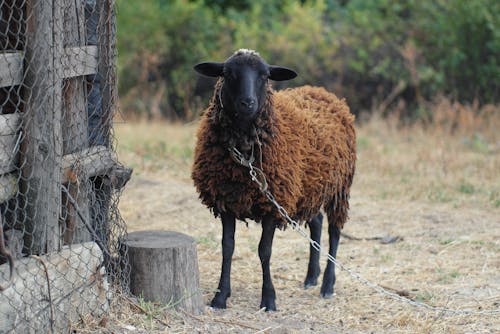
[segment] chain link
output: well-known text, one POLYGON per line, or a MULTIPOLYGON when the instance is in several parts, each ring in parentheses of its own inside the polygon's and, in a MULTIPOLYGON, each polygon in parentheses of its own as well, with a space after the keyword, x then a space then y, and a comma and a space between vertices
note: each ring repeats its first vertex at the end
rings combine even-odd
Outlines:
POLYGON ((251 179, 258 185, 260 190, 266 197, 276 208, 278 212, 292 227, 296 231, 302 236, 308 240, 312 247, 321 253, 327 256, 328 260, 344 271, 348 273, 351 277, 381 294, 385 295, 397 301, 411 305, 415 307, 425 309, 433 312, 442 313, 453 315, 495 315, 500 314, 500 309, 475 311, 476 310, 464 310, 433 306, 426 303, 417 301, 401 296, 382 287, 376 283, 369 280, 349 268, 330 254, 317 242, 309 237, 305 230, 295 220, 291 218, 285 208, 278 203, 273 195, 267 187, 267 183, 265 175, 262 169, 254 167, 252 163, 254 160, 253 155, 247 160, 241 152, 232 146, 229 150, 235 161, 248 168, 251 179), (260 175, 260 181, 255 170, 258 170, 260 175), (265 183, 266 187, 262 188, 265 183))

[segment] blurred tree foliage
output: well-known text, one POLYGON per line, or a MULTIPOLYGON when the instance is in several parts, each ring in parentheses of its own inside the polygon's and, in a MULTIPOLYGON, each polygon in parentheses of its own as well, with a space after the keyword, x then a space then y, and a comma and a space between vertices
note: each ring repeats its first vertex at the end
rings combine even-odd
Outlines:
POLYGON ((440 93, 463 102, 496 103, 500 100, 500 0, 371 0, 280 0, 147 0, 139 1, 117 0, 118 38, 120 89, 123 110, 176 119, 190 119, 195 117, 210 95, 213 81, 196 75, 192 69, 193 64, 206 60, 223 61, 236 50, 243 47, 257 50, 270 63, 291 67, 299 71, 299 77, 291 82, 275 84, 279 89, 288 85, 312 84, 324 86, 347 98, 354 112, 382 110, 399 105, 413 116, 418 115, 418 106, 440 93))

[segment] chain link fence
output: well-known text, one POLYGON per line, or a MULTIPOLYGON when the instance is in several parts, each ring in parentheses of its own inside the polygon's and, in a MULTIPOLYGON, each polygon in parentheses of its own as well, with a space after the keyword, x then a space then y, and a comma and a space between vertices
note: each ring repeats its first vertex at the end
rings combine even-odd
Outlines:
POLYGON ((107 312, 114 290, 128 286, 128 265, 120 245, 126 231, 117 207, 120 191, 130 177, 131 170, 119 164, 114 153, 112 126, 113 115, 116 109, 115 44, 114 0, 0 0, 0 224, 0 324, 0 333, 21 333, 68 332, 81 318, 90 315, 99 316, 107 312))

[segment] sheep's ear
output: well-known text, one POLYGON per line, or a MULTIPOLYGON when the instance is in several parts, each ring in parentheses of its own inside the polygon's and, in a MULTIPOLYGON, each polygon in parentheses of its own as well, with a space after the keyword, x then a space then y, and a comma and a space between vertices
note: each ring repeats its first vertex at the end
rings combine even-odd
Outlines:
POLYGON ((223 74, 224 63, 214 62, 204 62, 198 64, 194 66, 194 70, 199 73, 203 75, 211 77, 215 77, 222 76, 223 74))
POLYGON ((270 74, 269 78, 272 80, 277 81, 283 81, 292 79, 296 77, 297 73, 293 70, 285 67, 277 66, 270 66, 269 68, 270 74))

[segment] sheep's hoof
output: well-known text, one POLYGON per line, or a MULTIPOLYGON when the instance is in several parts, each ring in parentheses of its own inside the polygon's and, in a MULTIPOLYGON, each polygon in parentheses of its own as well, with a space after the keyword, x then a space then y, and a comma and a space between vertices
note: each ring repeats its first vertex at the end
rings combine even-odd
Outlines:
POLYGON ((276 305, 274 299, 270 299, 264 300, 264 298, 261 302, 260 306, 261 310, 264 307, 266 312, 273 311, 277 311, 276 305))
MULTIPOLYGON (((277 311, 277 309, 275 305, 269 305, 271 306, 266 306, 265 308, 265 312, 273 312, 277 311)), ((261 308, 264 307, 263 305, 261 308)))
POLYGON ((227 308, 226 303, 227 298, 224 298, 219 295, 216 295, 212 300, 210 304, 211 307, 218 309, 225 309, 227 308))
POLYGON ((323 299, 329 299, 333 298, 334 295, 333 292, 321 292, 320 294, 323 299))
POLYGON ((325 299, 329 299, 333 297, 334 293, 333 284, 330 284, 323 282, 320 292, 321 297, 325 299))
POLYGON ((320 268, 319 266, 313 267, 309 266, 306 277, 304 283, 304 288, 307 289, 311 287, 316 286, 318 283, 318 278, 320 274, 320 268))
POLYGON ((317 285, 318 283, 318 282, 317 278, 311 278, 313 279, 306 278, 305 282, 304 283, 304 289, 306 289, 306 290, 312 287, 317 285))

